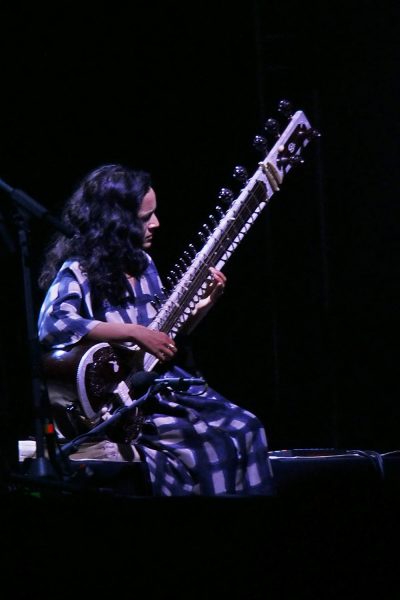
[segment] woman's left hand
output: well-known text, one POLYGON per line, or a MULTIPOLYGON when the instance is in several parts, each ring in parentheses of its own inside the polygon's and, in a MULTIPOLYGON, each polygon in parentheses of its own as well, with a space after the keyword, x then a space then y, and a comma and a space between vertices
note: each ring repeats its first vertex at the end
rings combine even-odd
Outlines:
POLYGON ((212 278, 207 287, 202 298, 198 304, 196 308, 198 309, 200 305, 206 306, 214 304, 217 300, 223 293, 225 288, 227 279, 225 275, 220 271, 214 268, 215 267, 210 267, 210 271, 212 278))
POLYGON ((196 305, 192 314, 196 319, 196 323, 204 316, 220 297, 223 293, 226 285, 227 278, 222 272, 212 267, 210 267, 211 278, 206 288, 202 297, 196 305))
POLYGON ((196 305, 184 326, 182 330, 186 335, 190 334, 197 325, 209 311, 211 307, 215 304, 219 297, 223 294, 227 279, 225 275, 220 271, 213 267, 210 267, 210 278, 207 286, 201 298, 196 305))

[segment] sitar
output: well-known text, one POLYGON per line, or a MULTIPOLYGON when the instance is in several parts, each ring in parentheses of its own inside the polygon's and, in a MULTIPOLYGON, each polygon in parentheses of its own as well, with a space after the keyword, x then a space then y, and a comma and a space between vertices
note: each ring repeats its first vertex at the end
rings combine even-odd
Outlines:
MULTIPOLYGON (((226 211, 219 208, 219 216, 208 229, 202 248, 198 252, 191 243, 178 263, 179 269, 173 273, 172 284, 149 327, 154 330, 166 332, 173 338, 177 336, 203 294, 209 282, 210 266, 221 270, 253 225, 290 170, 296 165, 303 162, 302 153, 310 141, 320 135, 310 124, 303 111, 299 110, 288 114, 286 101, 282 101, 286 109, 287 125, 282 133, 276 132, 277 121, 269 118, 269 127, 274 133, 273 144, 269 151, 265 150, 267 141, 263 136, 256 136, 255 143, 263 148, 265 156, 258 164, 255 173, 248 178, 237 196, 232 199, 226 211)), ((134 380, 138 370, 153 371, 159 362, 155 356, 143 352, 137 345, 128 350, 105 342, 88 345, 78 345, 68 350, 57 350, 46 356, 45 369, 51 402, 54 389, 58 393, 64 388, 68 391, 72 400, 71 404, 77 412, 80 421, 88 431, 102 420, 106 408, 112 412, 115 407, 130 404, 135 397, 134 380)))

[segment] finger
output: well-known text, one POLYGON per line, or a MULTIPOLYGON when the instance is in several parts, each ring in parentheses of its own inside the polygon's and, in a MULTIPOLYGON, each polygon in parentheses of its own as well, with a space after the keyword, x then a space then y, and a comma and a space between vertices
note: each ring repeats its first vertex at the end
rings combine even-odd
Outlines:
POLYGON ((177 351, 176 345, 172 342, 167 344, 158 352, 157 357, 161 362, 163 362, 170 359, 174 356, 177 351))
POLYGON ((267 179, 270 184, 273 191, 279 191, 279 187, 282 182, 282 176, 273 164, 269 162, 265 163, 259 163, 267 179))
POLYGON ((220 271, 219 271, 212 267, 210 267, 210 270, 213 276, 214 282, 215 280, 218 284, 219 283, 225 284, 227 279, 225 275, 220 271))
POLYGON ((271 178, 272 176, 278 185, 280 185, 281 184, 283 180, 283 176, 272 162, 267 162, 267 167, 269 174, 270 172, 271 178))
POLYGON ((167 344, 165 351, 166 356, 169 358, 173 357, 177 351, 177 349, 175 345, 171 343, 167 344))
POLYGON ((224 285, 222 284, 217 284, 217 285, 214 289, 210 295, 211 299, 214 301, 218 299, 224 292, 224 285))
POLYGON ((226 281, 227 281, 226 277, 222 275, 218 280, 218 283, 222 284, 224 286, 226 285, 226 281))

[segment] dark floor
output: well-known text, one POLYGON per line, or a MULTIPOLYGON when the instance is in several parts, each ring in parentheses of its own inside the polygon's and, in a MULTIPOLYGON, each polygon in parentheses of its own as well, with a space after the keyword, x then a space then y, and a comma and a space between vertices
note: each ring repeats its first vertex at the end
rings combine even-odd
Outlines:
POLYGON ((300 451, 295 455, 272 457, 278 485, 278 497, 230 498, 166 498, 136 497, 89 487, 78 491, 43 482, 11 485, 1 498, 3 506, 1 523, 3 586, 10 585, 12 598, 51 597, 139 597, 143 599, 214 598, 256 599, 267 598, 364 598, 366 594, 377 592, 384 598, 397 598, 397 543, 400 532, 398 510, 400 495, 397 456, 388 457, 378 463, 375 455, 316 456, 300 451))

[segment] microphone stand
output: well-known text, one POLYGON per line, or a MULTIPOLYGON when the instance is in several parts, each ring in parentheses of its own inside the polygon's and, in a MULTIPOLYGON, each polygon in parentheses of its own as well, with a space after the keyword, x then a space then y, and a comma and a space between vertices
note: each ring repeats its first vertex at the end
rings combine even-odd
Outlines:
POLYGON ((117 424, 127 415, 138 406, 154 395, 162 386, 162 384, 157 384, 150 387, 145 394, 130 404, 130 405, 119 408, 106 420, 98 424, 89 431, 79 435, 67 443, 61 446, 60 453, 66 457, 72 453, 76 452, 81 444, 88 440, 100 437, 111 427, 117 424))
POLYGON ((61 476, 64 470, 58 451, 54 424, 52 420, 49 400, 46 387, 41 371, 41 350, 37 335, 35 313, 33 300, 28 237, 28 214, 47 221, 64 234, 69 236, 73 233, 60 221, 51 215, 48 210, 22 191, 13 188, 0 179, 0 189, 6 192, 17 206, 15 221, 17 225, 23 280, 26 321, 28 340, 28 350, 31 373, 31 382, 34 416, 34 427, 36 443, 36 458, 32 459, 29 473, 33 478, 37 477, 41 478, 61 476), (49 453, 46 457, 46 447, 49 453))
POLYGON ((197 378, 189 378, 187 383, 183 377, 177 378, 170 378, 166 377, 164 382, 162 379, 156 379, 142 396, 135 400, 129 405, 118 408, 109 418, 92 428, 87 432, 81 434, 60 447, 60 452, 64 457, 68 457, 72 453, 76 452, 81 444, 88 440, 99 438, 111 427, 116 425, 127 415, 133 410, 146 401, 151 398, 162 389, 172 389, 171 384, 175 386, 181 384, 180 387, 184 386, 183 392, 187 389, 193 379, 192 385, 200 385, 205 383, 204 379, 197 378))

